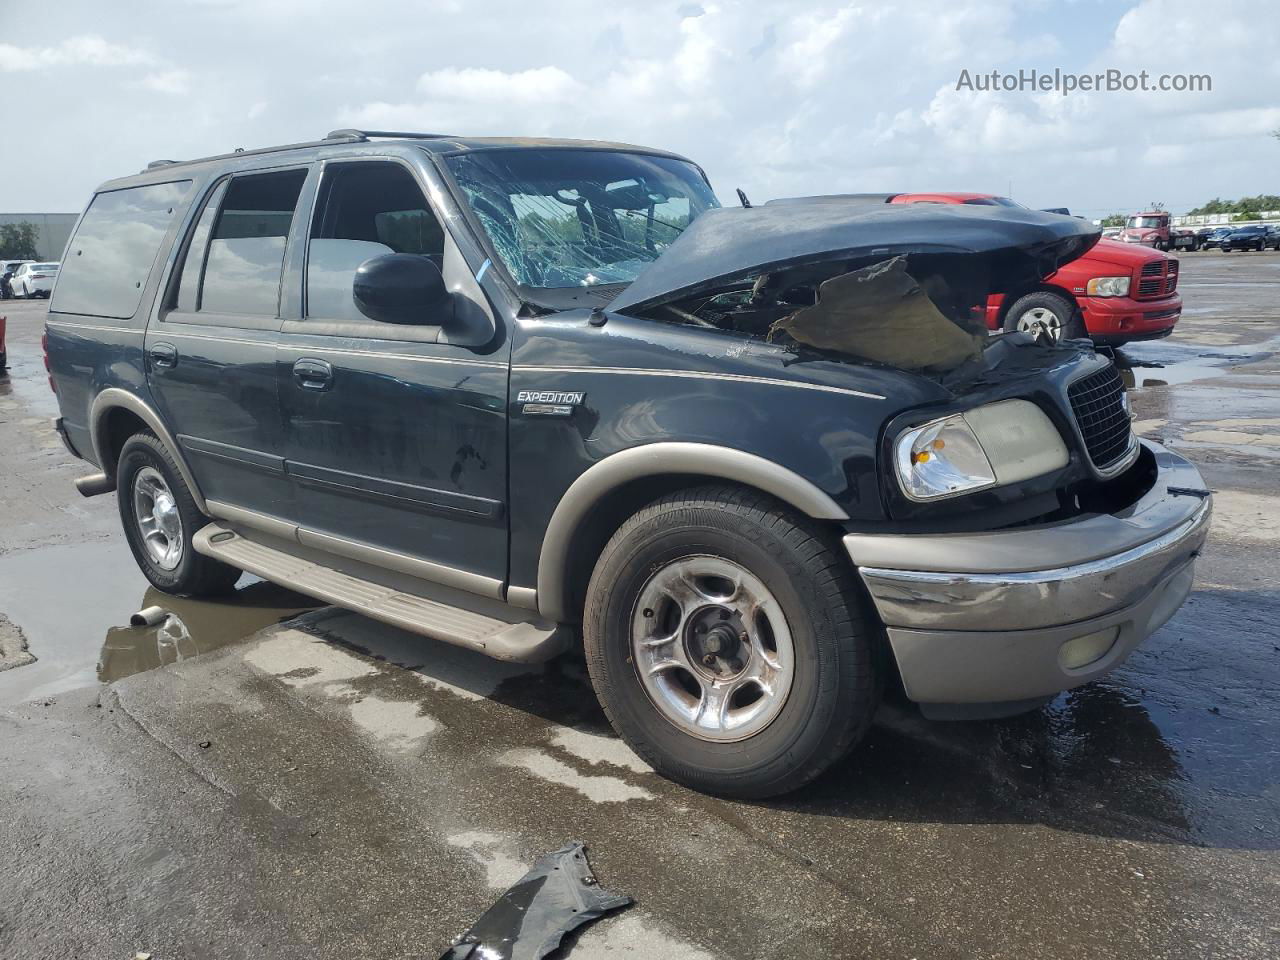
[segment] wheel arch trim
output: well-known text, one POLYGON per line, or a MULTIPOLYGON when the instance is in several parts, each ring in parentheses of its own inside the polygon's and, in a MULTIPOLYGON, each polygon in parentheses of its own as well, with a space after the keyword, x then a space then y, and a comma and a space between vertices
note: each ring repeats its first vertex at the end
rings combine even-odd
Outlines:
POLYGON ((567 489, 556 508, 544 534, 537 571, 537 601, 540 614, 558 623, 571 620, 568 576, 571 548, 576 535, 597 505, 613 491, 635 480, 683 475, 715 477, 753 487, 774 496, 814 519, 846 520, 849 516, 835 501, 812 482, 773 461, 738 449, 693 442, 659 442, 633 447, 611 455, 589 467, 567 489))
POLYGON ((165 446, 177 465, 182 478, 189 488, 196 506, 202 513, 206 511, 205 502, 195 478, 186 461, 181 448, 156 411, 138 396, 118 387, 108 387, 99 392, 92 402, 89 415, 90 433, 96 459, 104 474, 110 481, 110 487, 97 492, 115 489, 116 460, 110 446, 107 428, 108 416, 112 410, 124 409, 135 415, 147 425, 165 446))

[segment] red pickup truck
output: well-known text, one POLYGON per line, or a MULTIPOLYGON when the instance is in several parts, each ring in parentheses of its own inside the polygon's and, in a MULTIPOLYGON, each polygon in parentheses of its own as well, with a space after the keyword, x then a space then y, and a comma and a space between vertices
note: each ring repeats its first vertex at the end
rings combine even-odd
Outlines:
MULTIPOLYGON (((1084 256, 1072 261, 1034 287, 1012 293, 991 295, 987 304, 987 325, 992 330, 1043 329, 1055 338, 1089 336, 1098 344, 1118 345, 1131 341, 1161 338, 1171 334, 1183 308, 1177 289, 1179 261, 1144 245, 1102 239, 1084 256)), ((1023 206, 1007 198, 981 193, 917 193, 891 195, 889 204, 928 203, 1023 206)))

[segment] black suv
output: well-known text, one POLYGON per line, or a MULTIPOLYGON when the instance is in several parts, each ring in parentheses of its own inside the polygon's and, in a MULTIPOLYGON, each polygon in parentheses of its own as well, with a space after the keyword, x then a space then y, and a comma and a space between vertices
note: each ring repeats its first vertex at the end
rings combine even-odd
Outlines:
POLYGON ((1219 244, 1223 253, 1234 250, 1248 250, 1263 251, 1269 240, 1267 227, 1260 225, 1252 225, 1234 228, 1221 239, 1219 244))
POLYGON ((1210 497, 1189 462, 1135 436, 1118 372, 1085 341, 1042 342, 1023 332, 989 337, 978 318, 987 296, 1048 274, 1091 247, 1099 232, 1084 221, 1010 207, 884 205, 883 196, 822 198, 721 209, 700 167, 670 152, 597 142, 464 138, 345 130, 311 143, 156 165, 98 189, 75 230, 50 306, 46 345, 65 444, 99 469, 77 483, 86 496, 115 490, 125 531, 139 566, 158 588, 187 595, 227 591, 245 570, 367 615, 502 659, 534 662, 583 647, 592 682, 615 728, 654 768, 694 787, 737 796, 775 795, 809 781, 859 741, 890 674, 933 716, 1012 714, 1112 670, 1184 601, 1208 524, 1210 497))

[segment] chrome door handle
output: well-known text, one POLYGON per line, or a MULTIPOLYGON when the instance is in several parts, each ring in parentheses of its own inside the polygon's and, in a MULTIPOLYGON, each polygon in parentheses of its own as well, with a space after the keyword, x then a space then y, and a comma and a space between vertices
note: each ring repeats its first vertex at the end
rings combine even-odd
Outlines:
POLYGON ((307 358, 301 358, 293 364, 293 376, 298 385, 304 389, 313 390, 326 390, 331 387, 333 379, 333 367, 327 362, 322 360, 307 358))

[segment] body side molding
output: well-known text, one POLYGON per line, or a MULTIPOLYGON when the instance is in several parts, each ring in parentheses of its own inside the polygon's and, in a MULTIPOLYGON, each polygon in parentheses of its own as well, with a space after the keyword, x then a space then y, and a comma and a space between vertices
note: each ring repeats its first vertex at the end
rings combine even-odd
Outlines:
POLYGON ((104 493, 115 489, 116 463, 108 446, 105 428, 106 416, 112 409, 123 408, 139 417, 159 438, 174 459, 198 509, 206 513, 204 498, 188 465, 181 447, 153 408, 134 394, 117 387, 108 387, 99 392, 91 403, 89 414, 89 425, 95 457, 109 483, 100 483, 93 486, 94 493, 104 493))
POLYGON ((590 467, 572 483, 559 502, 545 532, 539 558, 537 581, 538 612, 554 622, 570 620, 566 576, 570 547, 575 533, 597 503, 614 489, 639 478, 681 474, 711 476, 752 486, 780 499, 813 519, 848 520, 846 512, 828 495, 810 481, 772 461, 737 449, 708 444, 688 442, 655 442, 614 453, 590 467))

